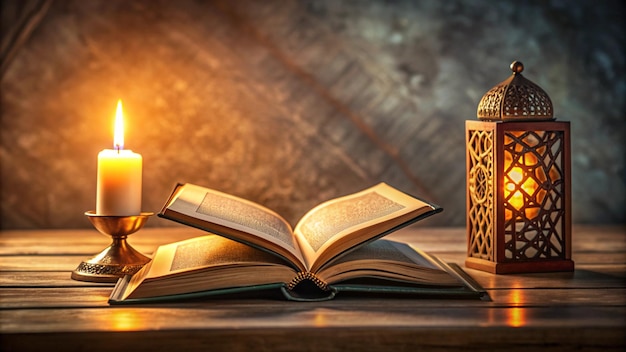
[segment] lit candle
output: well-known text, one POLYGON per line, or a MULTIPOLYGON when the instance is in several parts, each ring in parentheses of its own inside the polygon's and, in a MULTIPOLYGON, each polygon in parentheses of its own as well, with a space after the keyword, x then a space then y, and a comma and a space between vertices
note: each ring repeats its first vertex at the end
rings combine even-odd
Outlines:
POLYGON ((141 210, 142 184, 142 156, 129 150, 124 150, 124 130, 122 104, 120 99, 117 106, 114 137, 114 149, 105 149, 98 154, 97 189, 96 214, 101 215, 127 216, 140 214, 141 210))

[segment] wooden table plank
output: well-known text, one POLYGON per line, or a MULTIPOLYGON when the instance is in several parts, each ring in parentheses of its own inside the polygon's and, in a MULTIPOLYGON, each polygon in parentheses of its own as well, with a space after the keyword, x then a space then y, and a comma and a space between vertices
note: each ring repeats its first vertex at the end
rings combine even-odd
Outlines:
POLYGON ((113 289, 114 283, 98 283, 82 281, 78 281, 71 279, 71 272, 0 272, 0 288, 43 288, 47 287, 54 288, 91 287, 109 287, 113 289))
MULTIPOLYGON (((579 305, 592 307, 594 306, 617 307, 626 305, 626 288, 593 288, 576 290, 557 288, 540 288, 531 290, 519 289, 501 289, 488 291, 492 300, 487 302, 478 300, 418 298, 414 297, 397 295, 393 296, 340 295, 328 305, 342 306, 342 308, 367 309, 372 299, 385 299, 385 306, 390 307, 399 306, 409 309, 419 307, 443 307, 447 308, 484 307, 546 307, 579 305)), ((91 308, 102 307, 109 307, 107 301, 113 287, 102 287, 38 288, 5 288, 0 291, 0 309, 40 308, 87 307, 91 308)), ((265 295, 255 298, 252 293, 242 298, 250 300, 249 304, 254 305, 273 306, 277 309, 281 309, 286 304, 280 295, 272 300, 268 300, 265 295)), ((237 298, 222 297, 212 297, 194 301, 199 304, 228 306, 237 298)), ((142 305, 136 307, 186 307, 190 305, 189 301, 142 305)))
MULTIPOLYGON (((263 351, 281 352, 286 351, 340 351, 344 352, 383 351, 446 351, 450 350, 523 352, 530 351, 623 351, 624 341, 623 331, 614 327, 598 326, 589 326, 582 330, 559 326, 541 327, 510 327, 494 329, 477 324, 468 326, 440 326, 417 329, 410 327, 342 328, 331 327, 297 328, 274 329, 263 327, 250 328, 196 329, 166 330, 94 331, 78 332, 70 331, 43 333, 29 333, 5 335, 0 344, 6 351, 47 351, 52 346, 60 346, 67 350, 98 352, 123 351, 170 351, 174 348, 190 351, 230 351, 234 352, 263 351)), ((169 316, 170 319, 180 319, 180 316, 169 316)), ((204 316, 198 319, 208 319, 204 316)))
POLYGON ((4 310, 0 322, 2 333, 72 331, 131 331, 150 330, 258 328, 318 328, 322 327, 355 328, 415 327, 419 328, 448 327, 507 327, 511 326, 548 327, 620 327, 625 321, 626 307, 602 306, 590 306, 518 307, 512 308, 475 306, 471 307, 449 308, 442 302, 433 305, 413 306, 404 300, 384 304, 366 305, 357 297, 349 301, 316 303, 312 305, 298 302, 284 302, 259 300, 205 302, 185 305, 134 306, 130 307, 87 308, 17 309, 4 310))
POLYGON ((258 303, 210 307, 204 306, 185 309, 126 308, 100 309, 11 310, 3 312, 1 327, 5 333, 1 342, 6 351, 18 346, 21 350, 39 350, 47 346, 78 346, 90 351, 109 351, 115 349, 141 351, 170 350, 167 346, 177 346, 187 351, 218 350, 241 351, 257 350, 278 351, 308 350, 313 351, 368 351, 391 350, 403 351, 460 348, 467 350, 503 349, 512 350, 532 349, 551 350, 596 350, 603 351, 620 350, 624 345, 622 324, 626 308, 569 307, 547 308, 520 308, 510 309, 486 308, 447 309, 440 307, 429 307, 407 310, 403 307, 390 310, 385 307, 370 307, 369 311, 319 306, 304 308, 299 303, 285 304, 278 311, 273 307, 262 309, 258 303), (14 332, 21 321, 30 321, 29 332, 14 332), (562 321, 564 315, 570 319, 562 321), (178 322, 174 328, 171 322, 178 322))
POLYGON ((50 288, 3 288, 0 292, 0 310, 15 309, 23 309, 60 308, 73 307, 77 308, 82 307, 96 308, 99 307, 109 307, 107 301, 113 287, 109 283, 109 286, 94 287, 50 288))
MULTIPOLYGON (((2 243, 0 247, 0 255, 71 255, 92 256, 104 249, 111 243, 111 239, 91 229, 69 229, 67 230, 47 230, 43 231, 21 230, 4 231, 0 234, 2 243), (37 232, 37 236, 32 235, 37 232)), ((183 226, 176 226, 169 228, 146 228, 128 237, 128 243, 136 249, 144 253, 151 253, 160 245, 206 234, 206 232, 183 226)))
POLYGON ((75 269, 81 261, 86 259, 89 257, 82 255, 66 255, 62 256, 56 255, 39 255, 35 256, 21 255, 16 255, 14 256, 0 256, 0 272, 5 271, 35 271, 39 272, 56 271, 71 271, 75 269))

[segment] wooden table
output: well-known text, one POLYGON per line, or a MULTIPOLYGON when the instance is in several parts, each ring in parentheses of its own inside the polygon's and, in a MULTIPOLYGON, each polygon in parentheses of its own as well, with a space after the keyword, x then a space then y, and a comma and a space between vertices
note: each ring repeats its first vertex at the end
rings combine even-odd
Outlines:
MULTIPOLYGON (((82 261, 108 246, 108 239, 93 230, 62 230, 6 231, 0 233, 0 351, 51 350, 124 351, 190 351, 194 350, 233 351, 339 350, 344 351, 389 350, 436 350, 458 348, 469 350, 505 349, 511 351, 533 348, 551 349, 622 350, 626 347, 626 227, 578 227, 573 232, 573 258, 576 263, 576 272, 512 275, 494 275, 466 269, 488 291, 492 301, 343 296, 327 302, 304 303, 265 298, 215 298, 196 301, 130 306, 108 306, 107 301, 113 285, 72 281, 69 274, 82 261)), ((460 228, 426 228, 412 227, 393 234, 389 238, 407 240, 447 261, 463 264, 465 256, 465 230, 460 228)), ((182 227, 168 228, 147 228, 131 236, 129 242, 137 249, 149 255, 160 244, 200 235, 199 231, 182 227)))

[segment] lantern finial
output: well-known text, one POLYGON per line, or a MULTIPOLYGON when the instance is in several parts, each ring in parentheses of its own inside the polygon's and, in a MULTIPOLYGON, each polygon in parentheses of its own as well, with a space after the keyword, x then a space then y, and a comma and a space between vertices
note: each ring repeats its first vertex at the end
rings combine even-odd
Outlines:
POLYGON ((554 120, 553 113, 553 105, 547 93, 539 86, 524 77, 521 73, 524 69, 524 65, 519 61, 514 61, 510 66, 513 73, 509 78, 494 87, 483 96, 478 106, 477 112, 477 116, 479 120, 502 121, 554 120))

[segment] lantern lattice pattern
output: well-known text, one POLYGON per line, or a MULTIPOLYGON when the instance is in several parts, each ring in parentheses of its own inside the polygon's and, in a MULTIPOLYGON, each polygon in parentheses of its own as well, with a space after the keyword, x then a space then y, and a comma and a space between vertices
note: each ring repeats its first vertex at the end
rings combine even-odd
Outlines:
POLYGON ((563 133, 559 131, 511 131, 504 134, 505 181, 504 190, 505 226, 504 224, 505 259, 565 258, 563 222, 564 214, 563 204, 564 186, 564 176, 561 159, 563 152, 563 133))
POLYGON ((493 153, 494 145, 494 130, 471 130, 467 135, 467 142, 468 154, 467 158, 468 168, 468 221, 469 247, 468 252, 470 257, 494 261, 494 236, 492 223, 494 222, 494 199, 493 186, 495 182, 494 177, 493 153))

